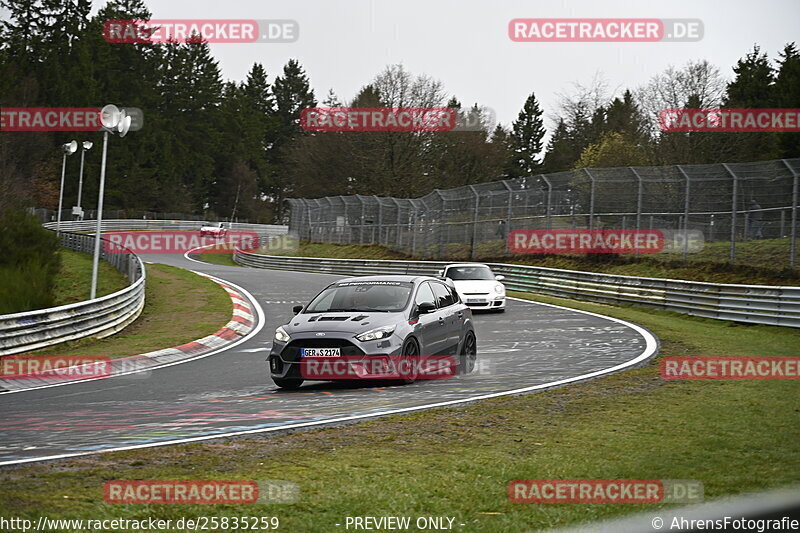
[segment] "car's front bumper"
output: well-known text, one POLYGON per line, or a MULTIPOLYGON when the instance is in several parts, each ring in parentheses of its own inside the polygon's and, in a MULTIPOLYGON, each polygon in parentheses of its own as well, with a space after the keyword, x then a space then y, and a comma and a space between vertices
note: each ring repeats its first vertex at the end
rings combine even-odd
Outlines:
POLYGON ((476 297, 476 296, 463 295, 461 297, 463 302, 472 310, 490 310, 505 309, 506 303, 506 296, 502 295, 492 296, 494 295, 476 297))
MULTIPOLYGON (((272 378, 293 378, 314 380, 313 377, 304 376, 301 367, 302 358, 300 354, 300 348, 315 348, 340 347, 341 357, 319 358, 314 359, 332 361, 344 359, 349 363, 356 365, 369 359, 382 358, 390 356, 400 356, 402 349, 402 339, 394 335, 385 339, 362 342, 355 338, 327 332, 324 340, 320 340, 315 331, 310 333, 293 335, 287 343, 274 340, 270 354, 267 360, 269 364, 270 374, 272 378)), ((338 379, 353 379, 352 374, 338 379)), ((332 378, 325 377, 320 379, 328 380, 332 378)))

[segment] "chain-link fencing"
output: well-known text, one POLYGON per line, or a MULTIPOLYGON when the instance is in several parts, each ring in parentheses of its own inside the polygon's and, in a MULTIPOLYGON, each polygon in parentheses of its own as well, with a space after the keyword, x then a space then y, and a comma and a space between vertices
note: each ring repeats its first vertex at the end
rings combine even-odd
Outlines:
POLYGON ((671 259, 749 262, 750 256, 771 257, 771 267, 796 267, 798 218, 798 189, 800 178, 800 158, 761 162, 653 167, 625 167, 575 170, 516 179, 487 182, 445 190, 438 190, 416 199, 356 195, 306 199, 289 199, 291 210, 289 231, 303 239, 316 242, 379 244, 414 257, 447 260, 503 257, 509 254, 507 238, 509 232, 522 229, 652 229, 702 232, 706 247, 702 251, 688 255, 685 249, 671 259))

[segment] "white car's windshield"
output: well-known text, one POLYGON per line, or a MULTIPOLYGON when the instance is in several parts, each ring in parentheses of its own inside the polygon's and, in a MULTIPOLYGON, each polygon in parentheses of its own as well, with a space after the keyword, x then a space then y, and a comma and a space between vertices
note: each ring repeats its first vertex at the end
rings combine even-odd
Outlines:
POLYGON ((386 281, 342 282, 331 286, 320 293, 309 305, 305 312, 310 313, 343 311, 376 312, 398 312, 403 310, 407 304, 413 287, 413 283, 386 281))
POLYGON ((462 267, 452 267, 448 268, 445 274, 445 277, 455 280, 493 280, 495 278, 490 269, 484 266, 466 266, 462 267))

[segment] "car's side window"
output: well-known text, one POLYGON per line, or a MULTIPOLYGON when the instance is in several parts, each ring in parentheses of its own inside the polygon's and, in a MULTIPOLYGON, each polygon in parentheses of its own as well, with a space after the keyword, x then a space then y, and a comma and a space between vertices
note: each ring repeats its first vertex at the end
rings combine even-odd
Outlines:
POLYGON ((415 305, 418 306, 422 303, 430 303, 435 305, 436 300, 432 291, 430 287, 430 283, 425 282, 419 286, 415 299, 415 305))
POLYGON ((441 308, 447 307, 454 304, 455 302, 450 291, 448 287, 441 283, 432 283, 433 286, 433 290, 437 300, 438 307, 441 308))
POLYGON ((448 287, 450 291, 454 303, 459 303, 462 301, 461 300, 455 288, 453 287, 448 287))

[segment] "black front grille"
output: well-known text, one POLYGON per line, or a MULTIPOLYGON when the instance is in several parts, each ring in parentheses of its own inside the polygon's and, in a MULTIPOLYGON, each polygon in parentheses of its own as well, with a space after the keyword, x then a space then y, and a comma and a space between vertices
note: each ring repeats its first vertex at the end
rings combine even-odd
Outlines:
POLYGON ((311 339, 300 339, 291 341, 283 350, 281 354, 284 359, 288 361, 296 361, 300 359, 300 352, 301 348, 341 348, 341 356, 355 356, 364 355, 364 352, 347 340, 334 338, 315 338, 311 339))

